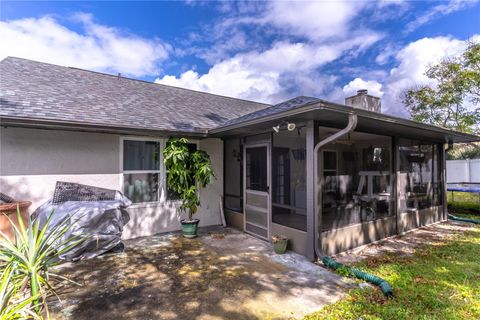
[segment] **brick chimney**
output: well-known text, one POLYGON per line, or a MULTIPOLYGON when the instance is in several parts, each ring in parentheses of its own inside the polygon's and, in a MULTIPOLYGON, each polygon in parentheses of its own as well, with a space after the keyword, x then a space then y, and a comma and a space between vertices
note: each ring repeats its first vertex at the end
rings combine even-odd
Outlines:
POLYGON ((345 98, 345 105, 356 108, 364 109, 370 111, 381 113, 381 101, 379 97, 373 96, 368 94, 368 90, 362 89, 363 90, 358 90, 356 95, 345 98))

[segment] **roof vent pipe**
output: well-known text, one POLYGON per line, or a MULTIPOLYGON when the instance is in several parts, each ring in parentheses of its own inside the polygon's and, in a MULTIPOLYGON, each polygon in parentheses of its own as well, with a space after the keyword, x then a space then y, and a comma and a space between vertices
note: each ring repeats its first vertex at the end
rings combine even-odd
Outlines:
POLYGON ((319 199, 318 194, 320 187, 321 181, 318 175, 318 151, 324 146, 339 139, 344 136, 354 131, 356 127, 358 122, 358 118, 356 114, 349 114, 347 126, 343 129, 328 137, 320 141, 315 145, 314 152, 314 177, 315 181, 314 190, 315 197, 314 210, 314 218, 313 216, 315 231, 315 242, 314 246, 316 255, 321 258, 325 256, 322 251, 319 243, 321 240, 321 236, 319 233, 319 228, 318 224, 322 220, 317 218, 320 217, 318 210, 319 208, 319 203, 321 203, 321 199, 319 199))

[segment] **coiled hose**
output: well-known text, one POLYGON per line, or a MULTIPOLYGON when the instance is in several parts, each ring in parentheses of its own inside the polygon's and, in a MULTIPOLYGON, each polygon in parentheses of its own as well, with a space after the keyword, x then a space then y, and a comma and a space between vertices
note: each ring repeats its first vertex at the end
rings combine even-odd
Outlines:
POLYGON ((480 224, 480 220, 465 218, 460 217, 449 214, 448 215, 448 219, 451 220, 465 222, 473 223, 478 224, 480 224))
POLYGON ((392 287, 390 285, 387 281, 381 278, 358 269, 350 267, 345 266, 342 264, 327 256, 322 258, 323 264, 327 267, 336 270, 340 268, 346 268, 347 272, 353 274, 357 278, 368 282, 376 285, 380 288, 383 293, 387 298, 391 298, 394 296, 392 287))

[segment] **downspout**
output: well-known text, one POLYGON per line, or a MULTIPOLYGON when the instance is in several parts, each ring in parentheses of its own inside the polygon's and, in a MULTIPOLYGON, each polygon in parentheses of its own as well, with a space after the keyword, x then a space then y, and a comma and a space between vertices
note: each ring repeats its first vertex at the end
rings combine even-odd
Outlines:
POLYGON ((314 236, 315 244, 315 254, 321 259, 325 256, 321 250, 319 243, 320 238, 318 212, 319 205, 318 192, 320 190, 319 186, 320 182, 318 176, 318 153, 319 149, 328 144, 354 131, 357 125, 358 121, 357 115, 351 112, 348 117, 348 122, 347 126, 343 129, 328 137, 320 141, 315 145, 314 152, 314 177, 315 181, 314 190, 314 214, 315 238, 314 236))

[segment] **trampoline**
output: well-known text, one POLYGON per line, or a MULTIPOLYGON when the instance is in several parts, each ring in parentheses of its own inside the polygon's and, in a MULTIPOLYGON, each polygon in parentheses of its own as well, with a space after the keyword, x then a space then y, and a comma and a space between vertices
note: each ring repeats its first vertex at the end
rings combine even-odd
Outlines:
POLYGON ((454 198, 454 192, 462 192, 478 194, 478 200, 479 212, 480 210, 480 183, 464 182, 460 182, 462 183, 447 183, 447 191, 452 192, 452 205, 454 206, 455 203, 454 198))

